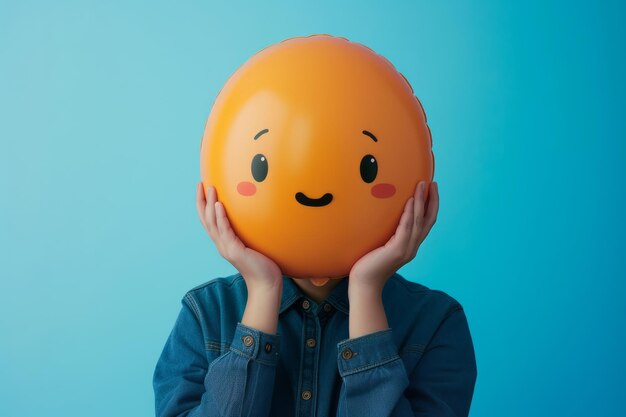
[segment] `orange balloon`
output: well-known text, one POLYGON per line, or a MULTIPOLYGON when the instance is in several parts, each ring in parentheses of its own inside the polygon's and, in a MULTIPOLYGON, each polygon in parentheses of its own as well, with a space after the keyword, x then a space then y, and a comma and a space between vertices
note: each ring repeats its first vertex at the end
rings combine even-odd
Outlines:
POLYGON ((426 180, 426 191, 434 176, 434 160, 431 136, 423 109, 407 79, 386 59, 369 48, 341 37, 321 34, 290 38, 260 50, 231 75, 216 97, 206 124, 201 145, 201 176, 206 191, 209 184, 214 186, 234 231, 245 245, 264 254, 276 262, 286 276, 321 283, 348 275, 353 264, 366 253, 385 244, 395 232, 405 204, 413 194, 419 181, 426 180))

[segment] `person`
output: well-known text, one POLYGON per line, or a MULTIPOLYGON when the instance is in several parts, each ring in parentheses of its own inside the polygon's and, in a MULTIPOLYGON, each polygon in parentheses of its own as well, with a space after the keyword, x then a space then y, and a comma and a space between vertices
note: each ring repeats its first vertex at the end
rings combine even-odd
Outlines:
POLYGON ((468 416, 477 375, 474 347, 464 310, 458 301, 447 294, 407 280, 396 271, 412 259, 436 220, 439 204, 437 182, 430 182, 428 201, 424 201, 425 181, 421 181, 406 203, 395 233, 385 245, 365 255, 354 264, 348 276, 317 286, 310 280, 289 278, 266 256, 245 246, 233 231, 222 203, 218 201, 214 187, 209 187, 206 196, 201 182, 197 186, 196 204, 200 220, 221 255, 239 271, 234 275, 216 278, 192 289, 183 296, 181 310, 156 365, 153 380, 156 416, 270 416, 274 417, 295 416, 383 417, 388 416, 468 416))

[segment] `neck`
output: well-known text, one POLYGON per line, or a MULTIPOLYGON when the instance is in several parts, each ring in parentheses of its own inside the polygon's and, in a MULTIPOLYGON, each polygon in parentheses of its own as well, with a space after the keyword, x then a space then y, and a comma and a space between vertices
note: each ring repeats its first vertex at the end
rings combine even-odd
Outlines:
POLYGON ((304 294, 319 304, 329 296, 332 291, 343 279, 347 279, 347 277, 336 279, 332 279, 328 280, 328 282, 321 286, 317 286, 312 283, 309 279, 297 279, 291 278, 293 282, 297 285, 304 294))

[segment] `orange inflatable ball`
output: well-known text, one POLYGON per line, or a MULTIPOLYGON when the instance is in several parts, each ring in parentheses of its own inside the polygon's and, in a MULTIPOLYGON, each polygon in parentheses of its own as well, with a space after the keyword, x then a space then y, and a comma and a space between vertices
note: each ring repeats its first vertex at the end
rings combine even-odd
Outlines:
POLYGON ((235 232, 245 245, 264 254, 276 262, 285 275, 298 279, 312 279, 316 285, 322 285, 330 279, 346 277, 358 259, 370 251, 385 244, 395 231, 407 200, 413 195, 420 180, 432 181, 435 170, 431 136, 422 107, 405 77, 386 59, 364 45, 343 38, 322 34, 288 39, 260 50, 232 74, 216 97, 206 124, 201 145, 201 175, 205 190, 213 184, 235 232))

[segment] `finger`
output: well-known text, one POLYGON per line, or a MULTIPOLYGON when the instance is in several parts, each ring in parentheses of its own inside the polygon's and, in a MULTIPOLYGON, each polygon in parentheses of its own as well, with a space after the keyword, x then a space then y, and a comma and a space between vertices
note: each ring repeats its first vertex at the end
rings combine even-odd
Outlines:
POLYGON ((435 181, 431 186, 429 193, 428 206, 424 221, 424 226, 420 238, 422 242, 426 237, 432 228, 437 218, 439 207, 439 200, 438 185, 435 181))
POLYGON ((220 253, 228 260, 235 265, 240 262, 246 249, 245 245, 235 233, 231 226, 223 205, 220 201, 215 202, 215 208, 217 224, 217 228, 219 232, 219 236, 218 240, 221 246, 220 253))
POLYGON ((424 220, 424 199, 426 182, 421 180, 416 188, 416 200, 414 209, 413 214, 414 214, 413 223, 413 229, 411 233, 411 242, 412 248, 416 251, 420 243, 419 239, 423 228, 424 220))
POLYGON ((196 188, 196 206, 199 218, 204 228, 208 230, 205 218, 205 214, 206 200, 203 189, 202 182, 198 182, 196 188))
POLYGON ((217 200, 216 191, 214 186, 210 185, 207 190, 207 202, 205 210, 205 217, 207 226, 210 234, 215 235, 219 234, 216 218, 215 207, 215 203, 217 200))
POLYGON ((416 189, 415 194, 414 217, 416 219, 422 219, 424 215, 424 201, 426 181, 420 181, 416 189))
POLYGON ((222 203, 218 201, 215 204, 216 219, 217 223, 217 228, 219 232, 220 238, 224 243, 228 243, 236 240, 237 238, 231 226, 226 214, 224 207, 222 203))
POLYGON ((403 213, 400 219, 398 226, 396 230, 392 244, 402 250, 406 247, 410 239, 413 226, 412 216, 413 210, 414 201, 415 201, 414 197, 410 197, 408 201, 406 202, 403 213))

